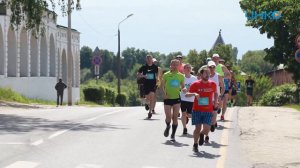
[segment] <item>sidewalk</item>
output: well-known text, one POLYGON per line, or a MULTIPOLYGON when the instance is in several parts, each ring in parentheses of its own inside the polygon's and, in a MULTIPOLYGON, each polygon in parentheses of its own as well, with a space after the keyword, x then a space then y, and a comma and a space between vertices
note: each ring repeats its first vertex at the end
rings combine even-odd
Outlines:
POLYGON ((294 109, 277 107, 254 107, 243 107, 238 110, 238 122, 241 154, 252 166, 251 168, 300 168, 300 112, 294 109))

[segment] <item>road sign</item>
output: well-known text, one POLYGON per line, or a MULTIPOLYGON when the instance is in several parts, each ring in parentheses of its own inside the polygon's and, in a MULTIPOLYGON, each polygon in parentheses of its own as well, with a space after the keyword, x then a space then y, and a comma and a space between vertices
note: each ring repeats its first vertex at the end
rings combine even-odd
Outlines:
POLYGON ((92 59, 92 64, 95 65, 100 65, 102 63, 102 59, 101 56, 94 56, 92 59))

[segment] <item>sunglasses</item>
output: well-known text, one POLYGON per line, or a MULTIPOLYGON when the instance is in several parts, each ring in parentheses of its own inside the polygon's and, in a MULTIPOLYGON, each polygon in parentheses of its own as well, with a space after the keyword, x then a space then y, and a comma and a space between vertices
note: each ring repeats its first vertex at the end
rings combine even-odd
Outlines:
POLYGON ((209 66, 209 68, 215 68, 215 66, 209 66))

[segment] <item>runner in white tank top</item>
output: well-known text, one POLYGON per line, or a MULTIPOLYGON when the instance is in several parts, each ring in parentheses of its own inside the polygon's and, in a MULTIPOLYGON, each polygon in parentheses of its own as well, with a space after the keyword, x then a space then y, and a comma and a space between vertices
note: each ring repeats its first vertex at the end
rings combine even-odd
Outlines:
MULTIPOLYGON (((214 81, 216 83, 217 87, 218 100, 212 100, 214 101, 218 101, 218 104, 220 101, 220 95, 221 95, 220 91, 221 89, 224 93, 224 84, 221 76, 217 75, 219 74, 215 72, 215 69, 216 65, 213 61, 209 61, 208 64, 209 69, 210 71, 210 75, 209 80, 214 81)), ((219 109, 214 109, 213 114, 211 128, 211 132, 215 132, 214 131, 217 126, 217 110, 219 109)), ((205 142, 207 143, 209 142, 209 138, 208 134, 205 138, 205 142)))
MULTIPOLYGON (((181 119, 183 127, 183 135, 185 135, 187 134, 187 130, 186 126, 189 120, 190 117, 191 119, 192 107, 193 109, 194 96, 190 97, 187 97, 185 96, 186 94, 182 92, 180 93, 181 103, 181 110, 182 112, 181 119)), ((185 77, 184 81, 185 87, 188 91, 190 86, 190 85, 196 81, 197 81, 197 77, 196 77, 193 75, 191 75, 192 68, 190 64, 185 64, 183 69, 185 77)))

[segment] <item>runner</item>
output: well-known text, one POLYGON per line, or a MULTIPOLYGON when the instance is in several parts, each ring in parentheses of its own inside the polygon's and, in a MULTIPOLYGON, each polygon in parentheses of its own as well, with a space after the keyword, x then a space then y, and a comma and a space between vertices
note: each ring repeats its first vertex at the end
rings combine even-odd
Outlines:
POLYGON ((220 118, 221 121, 223 121, 225 120, 224 116, 227 109, 228 93, 229 93, 230 81, 231 77, 230 73, 226 67, 218 61, 220 61, 220 56, 217 54, 213 54, 212 58, 216 65, 216 69, 214 70, 223 78, 224 84, 224 89, 225 91, 223 95, 221 95, 221 102, 222 114, 220 118))
POLYGON ((178 71, 178 67, 180 63, 178 60, 174 59, 175 60, 171 60, 170 67, 170 71, 166 72, 163 76, 163 80, 161 84, 162 86, 164 98, 164 108, 166 117, 165 121, 166 125, 166 128, 164 132, 164 136, 167 137, 169 136, 170 125, 172 119, 172 129, 171 140, 175 142, 175 135, 178 124, 178 115, 180 108, 180 96, 179 96, 181 88, 183 92, 186 92, 186 88, 184 88, 184 75, 179 72, 178 71))
POLYGON ((153 57, 153 62, 158 68, 158 73, 157 80, 156 89, 154 97, 154 106, 152 112, 152 114, 156 114, 155 109, 156 104, 157 100, 157 92, 161 93, 159 92, 161 92, 161 87, 160 87, 162 79, 163 71, 162 73, 162 68, 158 66, 158 62, 155 57, 154 59, 153 57))
POLYGON ((235 76, 233 71, 229 69, 231 74, 231 80, 230 87, 231 85, 229 92, 229 97, 230 105, 231 107, 236 105, 235 96, 236 98, 238 86, 236 81, 235 76))
POLYGON ((178 55, 177 54, 176 59, 180 61, 180 64, 178 68, 178 71, 183 74, 184 72, 184 65, 186 64, 183 63, 183 59, 182 55, 178 55))
POLYGON ((157 66, 153 64, 153 59, 152 55, 147 55, 146 58, 146 64, 141 67, 138 71, 138 76, 139 78, 143 78, 145 79, 144 82, 143 87, 146 100, 145 106, 146 110, 149 110, 148 117, 149 120, 152 116, 152 112, 154 109, 154 103, 155 99, 154 99, 156 87, 157 79, 158 68, 157 66))
MULTIPOLYGON (((182 90, 180 94, 181 102, 181 108, 182 114, 181 119, 183 127, 183 134, 185 135, 187 134, 187 130, 186 125, 191 117, 192 110, 194 99, 194 97, 185 97, 185 94, 182 90)), ((191 75, 192 67, 190 64, 185 64, 184 67, 184 73, 185 77, 184 82, 185 88, 188 90, 190 86, 193 82, 197 81, 197 78, 193 75, 191 75)))
MULTIPOLYGON (((216 103, 220 102, 220 95, 223 94, 224 94, 224 84, 222 79, 215 71, 216 63, 215 65, 214 61, 209 61, 208 63, 208 67, 210 71, 210 73, 209 80, 210 80, 216 83, 217 87, 217 97, 218 97, 216 101, 218 102, 216 103), (220 93, 220 90, 222 90, 222 93, 220 93)), ((217 112, 218 108, 214 108, 213 110, 213 114, 211 126, 210 131, 213 132, 217 126, 217 112)), ((209 138, 208 134, 205 138, 205 143, 207 143, 209 142, 209 138)), ((214 98, 213 101, 215 101, 214 98)))
POLYGON ((191 85, 189 90, 186 96, 195 96, 193 107, 192 118, 192 125, 195 125, 194 135, 193 133, 194 141, 193 150, 194 152, 198 152, 198 140, 200 146, 203 145, 204 141, 204 135, 208 135, 209 131, 210 131, 210 127, 212 120, 213 112, 213 108, 217 108, 217 101, 213 101, 213 97, 214 95, 214 100, 217 100, 217 87, 215 83, 216 82, 209 81, 210 72, 209 71, 207 67, 208 66, 203 66, 199 69, 199 73, 201 77, 201 79, 200 80, 195 82, 191 85))
POLYGON ((246 88, 247 100, 247 104, 248 106, 252 106, 253 96, 253 90, 255 82, 256 81, 252 80, 250 75, 248 75, 248 78, 245 82, 246 88))

